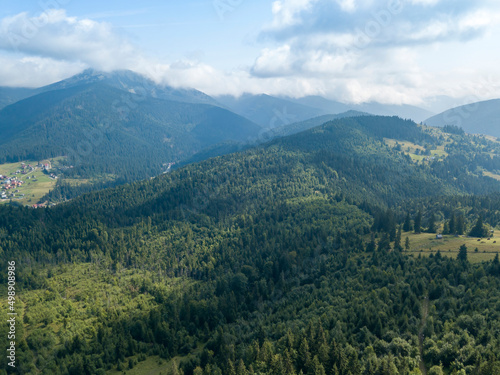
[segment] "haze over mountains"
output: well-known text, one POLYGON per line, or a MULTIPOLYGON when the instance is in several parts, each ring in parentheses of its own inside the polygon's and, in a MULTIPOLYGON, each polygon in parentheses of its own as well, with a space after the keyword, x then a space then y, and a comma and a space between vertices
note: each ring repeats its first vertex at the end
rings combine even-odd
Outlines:
POLYGON ((35 90, 27 88, 18 88, 4 87, 0 87, 0 109, 32 95, 35 93, 35 90))
POLYGON ((432 113, 421 108, 407 105, 398 106, 376 103, 346 104, 315 96, 296 98, 246 94, 239 97, 223 96, 213 98, 197 90, 171 87, 158 84, 136 73, 129 71, 102 72, 88 70, 62 81, 35 89, 0 88, 0 121, 0 162, 63 156, 69 156, 68 163, 77 167, 70 173, 85 177, 104 173, 132 180, 156 175, 162 171, 165 163, 182 162, 228 153, 269 139, 300 132, 334 119, 371 114, 397 116, 418 121, 428 118, 428 125, 444 126, 447 120, 457 120, 468 131, 498 135, 498 101, 480 103, 469 113, 470 107, 452 110, 444 115, 431 117, 432 113))
POLYGON ((398 116, 402 118, 411 119, 417 123, 432 115, 433 113, 425 109, 409 105, 398 105, 384 104, 373 102, 357 104, 347 104, 329 100, 319 96, 306 96, 306 97, 295 99, 289 99, 300 104, 322 109, 329 114, 336 113, 346 112, 351 110, 356 111, 369 113, 374 115, 389 116, 398 116))
POLYGON ((444 112, 429 118, 424 122, 428 125, 442 127, 446 125, 452 125, 462 127, 466 132, 473 133, 480 133, 500 137, 500 99, 496 99, 474 103, 453 108, 444 112))
POLYGON ((122 175, 125 167, 128 172, 133 174, 141 170, 144 177, 160 172, 162 164, 184 158, 212 144, 226 140, 243 141, 258 134, 260 127, 250 121, 214 104, 211 98, 195 90, 185 90, 157 86, 153 82, 131 72, 120 72, 108 74, 88 71, 69 79, 37 90, 34 95, 10 105, 0 111, 0 160, 7 161, 64 156, 72 158, 71 163, 96 172, 122 175))
POLYGON ((255 95, 245 94, 237 98, 232 96, 222 96, 215 98, 221 103, 236 113, 248 118, 261 126, 272 128, 306 120, 315 117, 328 114, 337 114, 349 111, 355 111, 368 113, 376 115, 391 116, 395 115, 403 118, 407 118, 419 122, 433 115, 430 111, 418 107, 407 105, 391 105, 376 103, 348 104, 330 100, 324 98, 319 96, 308 96, 300 98, 280 97, 275 97, 267 95, 255 95))

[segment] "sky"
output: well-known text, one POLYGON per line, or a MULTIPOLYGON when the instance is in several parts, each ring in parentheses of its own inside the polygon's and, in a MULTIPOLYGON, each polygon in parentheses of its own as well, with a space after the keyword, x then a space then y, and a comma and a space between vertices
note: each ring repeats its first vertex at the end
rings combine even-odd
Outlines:
POLYGON ((159 83, 179 87, 196 88, 210 95, 239 95, 245 93, 293 96, 319 95, 346 103, 377 102, 395 104, 411 104, 433 109, 500 97, 500 2, 496 0, 229 0, 140 1, 48 0, 14 2, 10 0, 0 0, 0 86, 38 87, 64 79, 89 68, 106 71, 129 69, 145 75, 159 83))

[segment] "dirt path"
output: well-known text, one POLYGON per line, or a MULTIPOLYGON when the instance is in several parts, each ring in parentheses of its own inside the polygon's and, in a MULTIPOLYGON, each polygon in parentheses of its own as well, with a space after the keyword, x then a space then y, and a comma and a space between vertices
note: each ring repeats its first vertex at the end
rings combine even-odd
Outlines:
POLYGON ((419 334, 418 336, 419 340, 419 349, 420 357, 419 366, 420 370, 423 375, 427 375, 427 369, 424 362, 423 357, 423 349, 424 335, 424 331, 426 324, 428 315, 429 301, 428 296, 426 296, 423 301, 422 306, 422 317, 420 325, 419 334))

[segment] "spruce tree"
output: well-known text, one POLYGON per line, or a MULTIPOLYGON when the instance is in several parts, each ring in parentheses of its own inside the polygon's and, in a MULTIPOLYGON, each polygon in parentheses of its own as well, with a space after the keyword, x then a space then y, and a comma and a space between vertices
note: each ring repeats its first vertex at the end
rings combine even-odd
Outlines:
POLYGON ((389 250, 390 248, 390 239, 388 234, 386 233, 384 233, 381 239, 378 244, 377 251, 382 251, 389 250))
POLYGON ((236 375, 248 375, 248 372, 244 363, 242 359, 241 358, 237 366, 236 375))
POLYGON ((487 230, 484 226, 483 222, 483 218, 482 215, 480 215, 475 225, 469 233, 469 236, 474 237, 479 237, 479 238, 488 236, 487 235, 487 230))
POLYGON ((394 247, 395 250, 400 251, 402 250, 401 241, 402 233, 401 226, 399 226, 398 229, 395 240, 394 247))
POLYGON ((406 237, 405 244, 405 250, 408 251, 410 250, 410 242, 409 237, 406 237))
POLYGON ((299 357, 298 357, 300 368, 307 371, 307 370, 311 363, 311 354, 309 350, 309 346, 306 338, 304 337, 302 340, 298 351, 299 357))
POLYGON ((284 369, 286 374, 295 375, 296 373, 292 358, 288 349, 285 349, 284 356, 284 369))
POLYGON ((436 225, 436 219, 434 214, 433 213, 430 217, 427 232, 430 233, 436 233, 437 230, 436 225))
POLYGON ((411 231, 412 227, 411 226, 411 220, 410 215, 411 214, 407 213, 403 226, 403 230, 406 232, 407 232, 411 231))
POLYGON ((452 214, 449 221, 449 233, 451 234, 455 234, 456 232, 456 223, 455 216, 456 215, 452 214))
POLYGON ((450 222, 446 221, 445 220, 443 230, 443 234, 450 234, 450 230, 449 223, 450 222))
POLYGON ((418 211, 417 215, 414 222, 414 233, 418 234, 421 233, 422 218, 422 214, 421 211, 418 211))
POLYGON ((457 216, 455 227, 455 233, 459 235, 463 235, 465 231, 465 220, 463 215, 461 214, 457 216))
POLYGON ((467 248, 465 244, 462 244, 460 248, 457 257, 458 260, 463 262, 467 262, 467 248))

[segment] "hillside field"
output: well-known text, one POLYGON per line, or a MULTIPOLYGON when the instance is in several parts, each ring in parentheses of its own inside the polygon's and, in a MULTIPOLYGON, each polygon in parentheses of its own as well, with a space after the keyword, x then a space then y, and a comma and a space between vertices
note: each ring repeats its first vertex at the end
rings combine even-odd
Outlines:
POLYGON ((480 239, 464 236, 444 235, 442 239, 436 239, 436 234, 427 233, 415 234, 411 232, 407 232, 402 235, 403 242, 407 236, 410 241, 410 249, 409 253, 415 256, 421 255, 428 256, 431 254, 436 254, 439 249, 442 255, 447 257, 456 258, 461 245, 466 244, 468 251, 468 258, 471 263, 479 263, 485 261, 490 261, 495 258, 496 254, 500 254, 500 236, 496 235, 489 238, 480 239), (478 251, 474 251, 477 247, 478 251))
MULTIPOLYGON (((24 205, 32 205, 38 203, 40 199, 52 189, 55 187, 57 180, 52 178, 48 175, 43 173, 39 167, 35 167, 35 170, 24 175, 20 174, 16 174, 16 171, 21 170, 22 162, 18 162, 14 163, 10 163, 0 164, 0 175, 4 175, 10 177, 17 177, 25 183, 13 191, 18 190, 20 191, 18 193, 14 193, 14 197, 0 200, 0 203, 8 202, 11 200, 24 205), (30 180, 26 178, 30 176, 30 180)), ((38 165, 38 161, 27 160, 23 162, 27 165, 38 165)), ((8 196, 11 193, 10 190, 8 196)))

